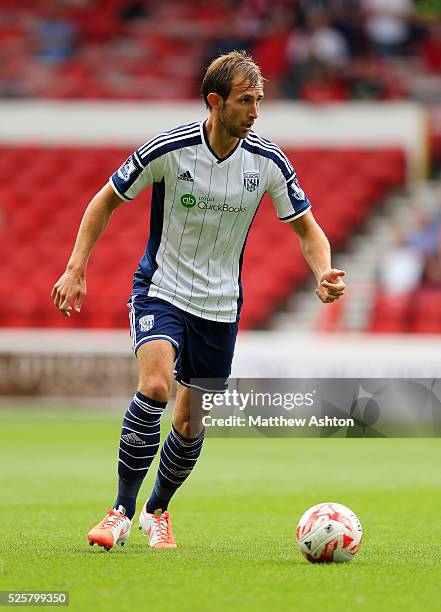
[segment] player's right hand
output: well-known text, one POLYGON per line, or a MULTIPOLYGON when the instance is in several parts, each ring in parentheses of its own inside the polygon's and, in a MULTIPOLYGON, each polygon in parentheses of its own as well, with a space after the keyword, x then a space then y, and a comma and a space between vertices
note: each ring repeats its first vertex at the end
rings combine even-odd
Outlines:
POLYGON ((51 294, 55 307, 66 317, 70 317, 73 305, 74 310, 79 313, 81 310, 82 303, 86 294, 86 281, 84 276, 69 270, 66 271, 55 284, 52 290, 51 294))

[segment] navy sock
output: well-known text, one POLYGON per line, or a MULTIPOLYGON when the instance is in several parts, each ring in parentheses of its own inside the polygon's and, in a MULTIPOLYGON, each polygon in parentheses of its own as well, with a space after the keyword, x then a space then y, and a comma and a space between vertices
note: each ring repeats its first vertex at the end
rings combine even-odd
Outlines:
POLYGON ((204 431, 196 438, 185 438, 173 427, 165 441, 161 450, 157 477, 152 494, 146 503, 147 511, 151 513, 158 509, 166 510, 169 502, 176 491, 188 477, 196 463, 202 448, 204 437, 204 431))
POLYGON ((159 448, 160 436, 160 417, 167 403, 153 400, 138 391, 135 395, 123 418, 119 450, 118 473, 119 477, 118 488, 118 496, 113 507, 118 508, 121 504, 124 508, 126 516, 131 519, 135 513, 137 496, 142 483, 153 460, 159 448))

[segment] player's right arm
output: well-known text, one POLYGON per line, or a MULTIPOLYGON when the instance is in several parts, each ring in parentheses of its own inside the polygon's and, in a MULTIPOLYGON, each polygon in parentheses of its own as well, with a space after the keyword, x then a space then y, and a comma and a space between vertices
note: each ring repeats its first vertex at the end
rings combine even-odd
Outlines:
POLYGON ((113 212, 123 201, 115 192, 109 182, 96 194, 87 207, 82 219, 73 251, 67 265, 65 272, 55 284, 52 290, 51 297, 56 307, 64 316, 69 317, 73 306, 76 312, 80 312, 82 303, 86 294, 86 270, 88 261, 96 242, 106 228, 113 212))
MULTIPOLYGON (((69 317, 73 307, 76 312, 80 312, 82 303, 86 294, 86 273, 87 263, 96 242, 107 226, 113 211, 124 201, 131 201, 146 187, 156 181, 162 180, 164 175, 165 153, 170 142, 174 138, 164 133, 141 146, 129 156, 119 169, 112 174, 108 183, 97 193, 88 206, 83 217, 79 230, 74 248, 64 273, 54 286, 51 295, 55 305, 65 317, 69 317)), ((185 126, 182 131, 186 132, 185 126)))

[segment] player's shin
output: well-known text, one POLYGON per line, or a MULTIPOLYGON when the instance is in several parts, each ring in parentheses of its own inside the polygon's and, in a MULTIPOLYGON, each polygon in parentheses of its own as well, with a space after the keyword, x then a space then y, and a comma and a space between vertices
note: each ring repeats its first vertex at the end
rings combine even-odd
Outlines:
POLYGON ((176 491, 188 477, 193 469, 200 454, 202 448, 204 437, 204 430, 195 438, 187 438, 183 436, 173 427, 165 441, 161 450, 157 476, 153 492, 146 504, 147 512, 152 513, 160 509, 165 512, 170 500, 176 491))
POLYGON ((167 403, 152 400, 138 391, 134 397, 124 416, 120 438, 118 472, 119 477, 118 488, 118 495, 114 507, 124 506, 126 516, 131 519, 135 513, 136 499, 143 480, 159 448, 160 436, 160 417, 167 403))

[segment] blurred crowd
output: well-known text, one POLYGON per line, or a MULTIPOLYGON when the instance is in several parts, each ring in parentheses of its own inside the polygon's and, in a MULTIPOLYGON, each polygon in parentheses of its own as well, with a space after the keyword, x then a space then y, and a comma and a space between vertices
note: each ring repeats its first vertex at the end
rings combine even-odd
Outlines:
POLYGON ((440 194, 438 209, 431 211, 425 211, 418 206, 414 210, 405 230, 400 224, 393 228, 395 239, 395 243, 382 259, 379 274, 380 286, 385 293, 391 296, 414 295, 419 287, 441 291, 441 192, 440 194))
POLYGON ((197 97, 200 76, 210 59, 222 52, 237 48, 249 51, 261 66, 266 77, 266 98, 288 98, 316 102, 336 102, 349 99, 414 99, 430 102, 441 101, 441 15, 437 0, 272 0, 79 0, 0 0, 0 98, 106 99, 185 99, 197 97))

